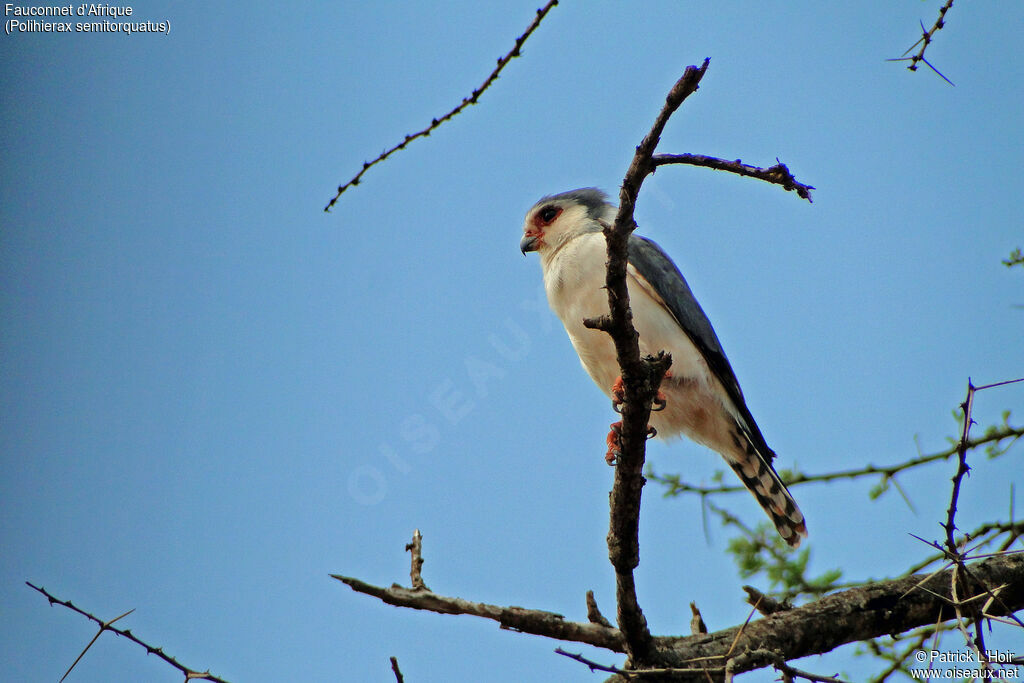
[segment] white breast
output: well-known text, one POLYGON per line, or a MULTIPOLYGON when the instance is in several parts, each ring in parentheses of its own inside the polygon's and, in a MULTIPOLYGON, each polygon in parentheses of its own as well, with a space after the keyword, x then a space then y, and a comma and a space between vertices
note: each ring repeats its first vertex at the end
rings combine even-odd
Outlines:
MULTIPOLYGON (((542 260, 545 286, 550 306, 562 321, 584 367, 601 390, 608 394, 619 373, 613 342, 607 333, 586 328, 582 323, 583 318, 607 315, 608 309, 607 292, 604 288, 606 269, 606 242, 602 233, 584 234, 568 242, 548 260, 542 260)), ((699 385, 709 386, 712 382, 707 366, 697 349, 685 334, 649 284, 630 265, 627 282, 635 326, 639 334, 641 354, 653 354, 664 349, 672 354, 673 360, 671 371, 677 381, 695 381, 699 385)))

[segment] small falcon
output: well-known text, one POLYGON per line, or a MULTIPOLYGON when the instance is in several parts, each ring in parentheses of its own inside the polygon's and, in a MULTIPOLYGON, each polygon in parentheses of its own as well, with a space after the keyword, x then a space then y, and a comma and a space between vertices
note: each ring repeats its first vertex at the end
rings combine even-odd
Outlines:
MULTIPOLYGON (((628 243, 627 286, 641 354, 653 355, 662 349, 672 354, 672 365, 660 387, 665 399, 664 409, 651 413, 651 423, 661 438, 683 435, 720 453, 775 524, 780 536, 794 548, 807 533, 803 514, 771 464, 776 454, 768 447, 745 402, 737 380, 713 328, 677 267, 656 243, 633 234, 628 243)), ((586 372, 613 401, 621 404, 621 380, 613 342, 605 332, 584 327, 583 319, 608 314, 607 292, 605 288, 607 249, 601 225, 614 223, 617 210, 600 189, 584 188, 542 198, 526 214, 521 252, 538 251, 549 305, 561 320, 586 372)), ((609 435, 610 447, 615 449, 615 438, 609 435)), ((615 457, 610 449, 609 462, 615 457)))

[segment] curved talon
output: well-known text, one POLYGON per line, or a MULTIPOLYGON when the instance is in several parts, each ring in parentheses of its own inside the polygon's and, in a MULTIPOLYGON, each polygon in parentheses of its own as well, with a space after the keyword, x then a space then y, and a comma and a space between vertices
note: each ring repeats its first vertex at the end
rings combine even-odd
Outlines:
POLYGON ((622 406, 625 402, 625 389, 620 375, 615 381, 611 389, 612 406, 614 411, 620 415, 622 412, 622 406))
MULTIPOLYGON (((665 409, 667 402, 667 397, 663 390, 659 389, 657 392, 656 397, 653 399, 651 411, 654 412, 658 412, 665 409)), ((664 375, 663 381, 674 378, 670 370, 667 370, 664 375)))
POLYGON ((620 436, 622 423, 620 422, 611 423, 609 432, 606 440, 608 448, 605 458, 606 462, 609 466, 614 466, 621 452, 620 436))
POLYGON ((648 425, 648 431, 647 429, 646 439, 651 439, 657 437, 657 430, 652 426, 648 425))

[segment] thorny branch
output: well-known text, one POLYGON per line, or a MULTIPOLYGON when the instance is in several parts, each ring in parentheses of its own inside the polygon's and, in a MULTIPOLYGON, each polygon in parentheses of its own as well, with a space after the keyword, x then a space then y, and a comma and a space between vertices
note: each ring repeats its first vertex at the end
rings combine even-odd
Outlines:
POLYGON ((938 18, 930 30, 926 30, 921 22, 922 37, 903 53, 900 58, 894 58, 886 61, 910 61, 911 63, 907 68, 912 71, 917 71, 918 62, 923 62, 944 80, 952 86, 952 82, 932 65, 924 56, 925 51, 932 41, 934 34, 945 26, 944 18, 946 14, 953 4, 954 0, 949 0, 940 8, 938 18), (911 56, 907 56, 917 45, 921 46, 918 52, 911 56))
MULTIPOLYGON (((826 596, 812 603, 777 613, 750 623, 733 648, 737 652, 764 650, 785 654, 786 660, 829 651, 843 644, 900 632, 952 618, 951 571, 943 571, 930 576, 914 576, 877 582, 826 596)), ((983 586, 1004 586, 1000 594, 1005 603, 992 606, 990 614, 1006 615, 1024 607, 1024 553, 993 557, 970 566, 971 573, 983 586)), ((658 665, 669 667, 681 666, 697 657, 725 657, 739 629, 735 627, 696 638, 655 638, 658 665)), ((773 664, 756 657, 733 667, 734 674, 773 664)), ((973 596, 961 595, 960 600, 977 599, 973 596)))
MULTIPOLYGON (((819 474, 810 474, 800 473, 790 474, 782 473, 782 477, 787 487, 816 482, 825 482, 841 479, 854 479, 862 477, 880 475, 883 479, 891 479, 898 473, 931 462, 948 459, 958 453, 959 444, 940 452, 921 456, 888 466, 878 466, 871 464, 864 467, 819 474)), ((694 493, 703 496, 747 491, 740 485, 700 486, 687 483, 674 476, 662 476, 650 474, 651 479, 669 486, 666 495, 674 495, 680 493, 694 493)), ((984 436, 968 440, 968 448, 972 449, 987 444, 997 444, 1007 439, 1018 439, 1024 436, 1024 427, 1016 427, 1005 425, 984 436)))
POLYGON ((805 671, 788 665, 786 661, 776 653, 769 651, 762 651, 756 650, 748 653, 748 656, 757 657, 766 657, 774 660, 772 665, 778 671, 783 674, 783 681, 792 681, 796 678, 801 678, 814 683, 846 683, 844 680, 839 678, 838 675, 833 676, 821 675, 805 671))
MULTIPOLYGON (((991 522, 983 524, 971 531, 964 534, 964 538, 972 543, 975 550, 989 545, 998 538, 1005 534, 1006 538, 998 545, 997 552, 1002 552, 1008 550, 1018 538, 1024 536, 1024 521, 1011 521, 1009 522, 991 522)), ((918 572, 930 566, 947 558, 947 554, 945 548, 940 548, 941 552, 930 556, 909 567, 906 573, 910 574, 918 572)))
POLYGON ((564 656, 587 666, 591 672, 599 671, 616 674, 627 680, 641 680, 645 678, 658 677, 675 674, 690 674, 703 672, 702 668, 693 667, 683 668, 648 668, 641 670, 626 670, 610 665, 604 665, 585 657, 580 653, 573 653, 557 647, 555 653, 564 656))
POLYGON ((786 191, 794 191, 803 199, 812 202, 810 191, 817 188, 798 182, 785 164, 777 160, 777 164, 766 169, 746 164, 738 159, 730 161, 704 155, 688 154, 663 154, 655 155, 652 160, 655 167, 672 164, 684 164, 731 172, 742 176, 751 177, 782 186, 786 191))
POLYGON ((952 486, 950 503, 947 513, 947 519, 943 527, 946 532, 946 547, 950 557, 955 558, 959 561, 960 553, 954 535, 956 530, 955 519, 961 484, 964 476, 968 474, 970 470, 967 464, 967 458, 970 428, 973 423, 972 414, 974 395, 977 390, 969 379, 966 399, 961 405, 964 416, 961 437, 956 447, 958 458, 958 468, 952 479, 952 486))
POLYGON ((538 27, 549 11, 558 4, 558 0, 550 0, 547 4, 536 11, 536 15, 524 33, 516 39, 514 47, 497 61, 497 65, 481 86, 473 90, 470 96, 463 98, 460 104, 439 118, 432 119, 430 125, 420 131, 406 135, 401 142, 386 150, 373 160, 364 163, 356 175, 345 184, 338 187, 336 195, 323 208, 328 213, 346 190, 359 184, 363 175, 372 167, 386 159, 394 153, 405 148, 409 143, 418 138, 429 136, 431 132, 460 113, 469 106, 477 103, 480 97, 497 79, 501 72, 510 61, 519 56, 523 44, 538 27))
MULTIPOLYGON (((968 558, 967 539, 962 539, 963 550, 955 538, 957 506, 963 479, 971 471, 966 461, 969 448, 969 432, 973 423, 972 412, 975 393, 979 391, 1024 381, 1024 378, 977 387, 968 379, 966 400, 961 404, 963 419, 961 436, 957 445, 958 467, 953 477, 950 501, 946 522, 942 525, 946 533, 944 553, 952 565, 952 571, 950 591, 952 595, 957 627, 963 635, 967 646, 973 649, 983 669, 988 669, 989 665, 984 639, 983 618, 984 607, 976 601, 972 602, 961 598, 961 594, 989 595, 992 601, 1001 601, 997 593, 974 577, 964 561, 968 558), (970 635, 968 628, 970 621, 974 624, 974 637, 970 635), (980 586, 982 593, 976 593, 980 586)), ((935 542, 934 547, 942 547, 935 542)))
POLYGON ((222 683, 228 683, 225 679, 212 675, 209 671, 201 672, 189 668, 180 663, 173 657, 163 652, 162 648, 152 646, 133 635, 130 630, 116 628, 112 624, 131 612, 126 613, 112 620, 105 622, 92 614, 76 606, 70 601, 65 601, 55 597, 44 588, 35 585, 30 582, 25 582, 28 586, 45 596, 51 605, 58 604, 79 614, 96 623, 100 628, 98 633, 70 667, 61 680, 64 680, 85 653, 104 631, 110 631, 131 641, 145 648, 148 654, 154 654, 185 675, 186 680, 204 680, 222 683))

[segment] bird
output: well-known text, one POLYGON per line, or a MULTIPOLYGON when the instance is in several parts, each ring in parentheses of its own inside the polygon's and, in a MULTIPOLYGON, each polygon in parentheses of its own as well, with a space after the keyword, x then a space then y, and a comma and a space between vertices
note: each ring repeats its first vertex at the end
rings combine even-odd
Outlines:
MULTIPOLYGON (((653 355, 663 350, 671 354, 672 364, 660 387, 665 408, 651 413, 650 424, 661 439, 684 435, 720 454, 771 519, 781 537, 794 549, 807 534, 806 519, 771 463, 776 455, 766 442, 747 405, 737 379, 710 322, 675 263, 654 241, 632 233, 628 242, 627 287, 641 354, 653 355)), ((583 321, 610 313, 605 285, 607 254, 603 226, 613 224, 618 210, 598 188, 582 188, 543 197, 526 212, 520 251, 538 252, 548 304, 562 322, 586 372, 615 403, 622 400, 621 378, 613 341, 606 332, 586 327, 583 321)), ((614 464, 614 423, 609 438, 609 464, 614 464)))

